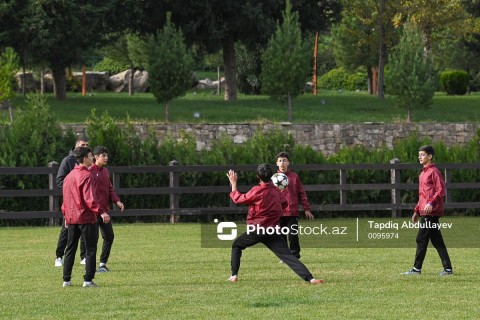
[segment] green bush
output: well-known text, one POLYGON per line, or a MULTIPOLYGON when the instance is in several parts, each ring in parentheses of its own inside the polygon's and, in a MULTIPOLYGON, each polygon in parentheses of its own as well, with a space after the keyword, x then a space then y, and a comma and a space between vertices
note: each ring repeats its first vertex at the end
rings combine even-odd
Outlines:
POLYGON ((317 86, 322 89, 333 90, 338 90, 340 89, 353 91, 356 90, 367 90, 368 84, 366 72, 358 71, 354 73, 349 73, 342 67, 331 70, 320 77, 317 82, 317 86))
MULTIPOLYGON (((68 154, 69 146, 73 145, 75 139, 71 131, 63 135, 60 127, 57 123, 52 112, 46 103, 46 97, 38 94, 27 95, 27 105, 16 110, 13 122, 0 128, 0 167, 46 167, 50 161, 60 162, 64 156, 68 154)), ((6 175, 0 177, 0 189, 11 190, 44 189, 48 188, 48 175, 6 175)), ((0 197, 0 208, 13 211, 23 211, 48 210, 48 197, 33 197, 17 198, 0 197)), ((28 219, 23 221, 19 224, 29 223, 28 219)))
POLYGON ((448 70, 450 71, 445 71, 441 73, 440 78, 441 85, 443 90, 449 95, 462 95, 466 94, 470 83, 470 79, 469 75, 466 71, 460 70, 448 70))
POLYGON ((131 67, 127 64, 121 63, 122 62, 115 61, 107 57, 105 57, 105 58, 94 66, 94 71, 105 71, 109 73, 110 74, 116 74, 124 71, 129 69, 131 67))

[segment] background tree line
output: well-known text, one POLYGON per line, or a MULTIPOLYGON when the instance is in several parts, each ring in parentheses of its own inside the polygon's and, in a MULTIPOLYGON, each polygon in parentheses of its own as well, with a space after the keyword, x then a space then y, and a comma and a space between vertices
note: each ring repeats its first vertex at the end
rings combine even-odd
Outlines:
MULTIPOLYGON (((221 51, 225 76, 225 100, 236 100, 238 83, 239 59, 238 44, 243 45, 250 56, 265 51, 277 28, 277 22, 282 22, 286 3, 282 0, 248 1, 156 1, 113 0, 103 1, 7 0, 0 0, 0 48, 11 46, 20 55, 22 66, 30 68, 50 68, 54 74, 56 94, 59 99, 66 99, 65 82, 65 68, 75 65, 89 64, 103 55, 97 51, 108 45, 116 45, 123 49, 121 57, 128 60, 131 67, 143 67, 133 58, 133 47, 117 43, 127 35, 141 36, 156 35, 161 31, 167 20, 167 12, 171 12, 171 20, 181 31, 185 38, 186 45, 200 58, 221 51)), ((451 68, 465 70, 475 77, 478 72, 480 6, 478 0, 441 0, 437 1, 415 0, 388 1, 384 0, 320 1, 292 0, 291 11, 298 15, 298 24, 301 29, 302 38, 308 40, 308 62, 312 60, 314 33, 321 32, 321 42, 327 47, 320 51, 319 64, 329 68, 334 65, 353 71, 362 66, 368 75, 370 91, 373 91, 372 67, 376 67, 378 72, 377 90, 379 97, 383 98, 383 71, 391 51, 398 42, 403 23, 409 21, 417 25, 423 36, 423 44, 426 52, 434 57, 439 69, 451 68)), ((260 79, 261 67, 252 66, 250 78, 260 79)), ((326 72, 321 66, 319 72, 326 72)))

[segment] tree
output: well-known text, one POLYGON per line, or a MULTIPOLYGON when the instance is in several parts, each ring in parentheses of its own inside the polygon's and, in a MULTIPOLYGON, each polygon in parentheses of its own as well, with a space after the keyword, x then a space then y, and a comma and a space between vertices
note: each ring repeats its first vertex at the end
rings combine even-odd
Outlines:
POLYGON ((220 96, 221 88, 221 81, 220 70, 223 65, 223 55, 221 51, 216 51, 218 52, 208 54, 204 56, 204 61, 207 65, 211 65, 216 67, 217 75, 217 82, 218 80, 216 94, 220 96))
POLYGON ((182 32, 176 29, 168 15, 167 21, 162 31, 157 33, 152 39, 149 45, 150 49, 149 59, 147 69, 149 76, 150 89, 153 94, 159 103, 165 103, 165 121, 169 122, 169 108, 171 100, 176 97, 183 95, 191 86, 191 80, 193 65, 193 59, 191 55, 187 50, 182 32))
POLYGON ((337 25, 332 29, 334 54, 337 64, 344 67, 346 71, 353 72, 359 67, 364 66, 367 71, 369 93, 372 94, 374 93, 373 87, 372 68, 378 60, 376 52, 378 52, 377 39, 372 25, 364 25, 361 20, 354 16, 347 15, 343 18, 341 23, 337 25))
MULTIPOLYGON (((224 64, 225 88, 224 97, 226 101, 236 100, 237 94, 237 66, 235 44, 240 42, 251 49, 255 48, 259 45, 265 46, 275 29, 275 22, 280 18, 284 0, 266 0, 262 1, 252 0, 237 1, 233 0, 185 1, 171 1, 172 11, 172 18, 177 25, 181 26, 189 43, 194 43, 204 48, 212 54, 222 48, 224 64)), ((340 3, 336 0, 311 1, 307 0, 299 0, 294 2, 294 9, 299 11, 302 25, 312 31, 320 31, 326 29, 340 12, 340 3)))
POLYGON ((10 119, 13 123, 13 111, 9 100, 15 97, 14 85, 15 79, 15 73, 19 66, 19 59, 15 51, 11 48, 6 48, 4 52, 0 56, 0 106, 4 104, 8 105, 10 119))
POLYGON ((399 106, 407 110, 407 122, 411 122, 413 108, 426 107, 431 104, 435 90, 437 81, 437 77, 434 70, 431 57, 425 54, 424 48, 423 35, 414 24, 406 24, 400 42, 395 48, 388 65, 389 69, 386 79, 386 85, 389 93, 396 96, 397 100, 399 106))
POLYGON ((128 21, 125 17, 133 11, 124 9, 134 4, 135 0, 108 0, 91 2, 87 1, 65 0, 61 1, 53 0, 28 0, 28 13, 21 22, 20 30, 33 30, 29 36, 29 49, 32 54, 35 63, 45 62, 52 70, 56 98, 60 100, 66 99, 66 76, 65 69, 81 61, 84 53, 94 47, 106 44, 116 39, 116 33, 123 29, 128 21))
POLYGON ((261 74, 262 54, 266 51, 264 47, 260 45, 256 48, 252 50, 241 43, 236 43, 235 49, 238 63, 237 64, 237 72, 238 90, 245 94, 260 94, 261 90, 261 79, 260 81, 261 74))
POLYGON ((112 43, 105 47, 102 51, 106 58, 110 59, 120 64, 129 66, 130 73, 128 81, 128 91, 130 96, 134 95, 134 91, 133 84, 135 71, 139 69, 144 68, 148 61, 147 44, 148 40, 146 38, 142 38, 137 35, 127 34, 122 36, 112 43))
POLYGON ((332 33, 334 37, 334 42, 335 58, 338 64, 344 67, 347 71, 352 72, 362 66, 366 67, 369 84, 369 92, 374 94, 372 67, 377 67, 379 78, 377 90, 380 99, 383 99, 383 68, 384 64, 387 60, 389 50, 397 40, 397 34, 392 21, 397 11, 396 3, 392 1, 387 2, 383 0, 345 0, 342 14, 342 19, 340 23, 334 26, 332 33))
POLYGON ((472 15, 467 12, 463 2, 468 3, 464 0, 438 0, 434 1, 428 0, 401 0, 401 9, 396 17, 397 21, 410 21, 416 24, 418 28, 422 31, 424 38, 424 44, 427 54, 430 54, 432 43, 436 41, 436 36, 439 31, 449 29, 450 32, 461 38, 464 35, 475 30, 478 32, 478 19, 474 19, 472 15))
POLYGON ((306 80, 310 70, 310 51, 306 42, 302 40, 298 12, 292 12, 291 0, 286 0, 286 8, 283 14, 283 22, 281 26, 277 21, 277 30, 271 39, 267 48, 262 57, 262 91, 272 96, 277 97, 282 96, 286 98, 288 109, 288 121, 292 121, 292 99, 299 95, 304 89, 306 80))

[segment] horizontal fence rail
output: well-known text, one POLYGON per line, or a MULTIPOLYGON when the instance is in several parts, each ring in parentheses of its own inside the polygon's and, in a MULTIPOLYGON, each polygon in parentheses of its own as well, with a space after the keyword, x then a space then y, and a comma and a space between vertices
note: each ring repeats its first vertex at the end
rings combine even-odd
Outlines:
MULTIPOLYGON (((402 210, 413 209, 416 203, 401 203, 401 192, 407 190, 418 190, 418 183, 401 183, 401 171, 406 170, 415 170, 420 172, 421 167, 417 164, 406 164, 398 163, 395 159, 387 164, 313 164, 291 165, 291 170, 306 172, 335 171, 339 173, 338 184, 328 184, 304 185, 306 192, 319 192, 332 191, 339 192, 340 198, 338 203, 311 204, 312 211, 391 211, 392 217, 399 217, 402 210), (391 192, 391 201, 387 203, 347 203, 348 192, 363 190, 385 190, 391 192), (388 171, 390 175, 390 183, 347 183, 348 172, 358 170, 377 170, 388 171)), ((180 186, 180 177, 182 173, 203 172, 226 172, 230 169, 240 172, 253 172, 258 165, 210 165, 206 166, 188 165, 180 165, 175 161, 171 161, 168 166, 108 166, 116 193, 120 195, 169 195, 170 204, 168 208, 144 209, 126 209, 122 216, 141 216, 170 215, 170 221, 174 223, 176 215, 196 215, 204 213, 213 214, 231 214, 246 213, 248 209, 244 206, 237 206, 231 202, 228 207, 217 207, 181 208, 179 204, 179 197, 190 194, 227 193, 231 190, 225 177, 225 184, 220 186, 180 186), (143 174, 165 173, 169 175, 169 187, 149 187, 121 188, 121 175, 130 173, 143 174)), ((59 203, 61 192, 56 185, 56 176, 58 169, 58 163, 53 162, 47 167, 0 167, 0 177, 11 175, 48 175, 48 183, 44 189, 28 190, 5 190, 0 186, 0 197, 49 197, 49 211, 11 211, 7 208, 0 208, 0 219, 18 219, 41 218, 62 218, 59 208, 59 203)), ((480 170, 480 163, 466 163, 464 164, 436 164, 444 176, 447 189, 445 205, 446 209, 480 209, 480 203, 475 198, 468 202, 454 202, 451 198, 451 190, 468 189, 480 189, 480 183, 477 176, 474 182, 458 183, 449 181, 453 170, 480 170)), ((252 186, 238 186, 241 192, 247 191, 252 186)))

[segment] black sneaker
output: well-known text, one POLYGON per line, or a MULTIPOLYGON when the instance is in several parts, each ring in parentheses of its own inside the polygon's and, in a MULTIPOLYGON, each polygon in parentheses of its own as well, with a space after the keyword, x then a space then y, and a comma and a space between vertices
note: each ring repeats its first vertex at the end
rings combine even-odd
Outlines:
POLYGON ((401 274, 405 275, 419 275, 421 274, 421 270, 412 269, 410 270, 401 274))
POLYGON ((97 271, 97 272, 101 273, 106 272, 110 272, 110 271, 106 265, 103 265, 99 267, 97 271))

